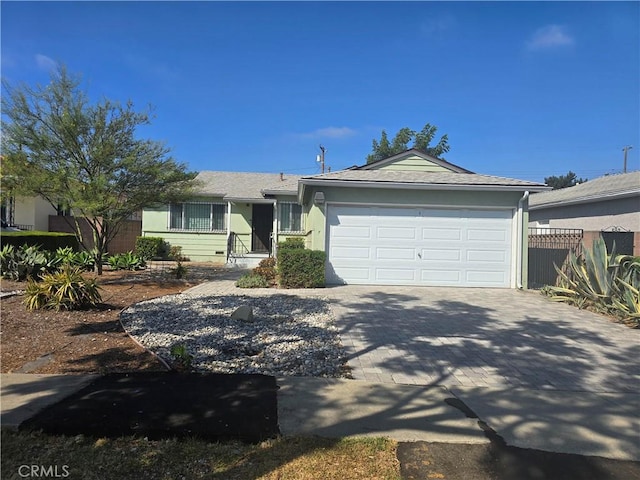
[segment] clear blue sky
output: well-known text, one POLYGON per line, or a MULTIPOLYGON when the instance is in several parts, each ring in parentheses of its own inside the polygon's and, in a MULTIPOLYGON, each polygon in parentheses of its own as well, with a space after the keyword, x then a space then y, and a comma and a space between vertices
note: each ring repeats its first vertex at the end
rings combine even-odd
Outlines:
POLYGON ((319 143, 327 147, 326 163, 335 170, 362 163, 383 128, 391 135, 404 126, 419 130, 429 121, 449 136, 451 150, 444 158, 472 171, 537 181, 572 170, 582 177, 592 178, 623 170, 622 146, 631 145, 628 170, 640 170, 640 3, 586 2, 468 2, 281 2, 139 2, 1 2, 2 77, 10 82, 47 83, 50 67, 61 61, 73 72, 81 73, 91 98, 131 99, 137 107, 155 106, 154 124, 139 132, 143 136, 167 142, 175 157, 194 170, 229 170, 312 174, 320 171, 316 159, 319 143))

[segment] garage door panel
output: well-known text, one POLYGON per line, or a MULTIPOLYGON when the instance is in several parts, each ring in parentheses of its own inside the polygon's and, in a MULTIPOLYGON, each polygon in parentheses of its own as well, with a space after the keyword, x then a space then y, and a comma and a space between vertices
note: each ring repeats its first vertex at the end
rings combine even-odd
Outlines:
POLYGON ((462 230, 459 228, 446 228, 430 227, 426 228, 422 227, 422 240, 462 240, 462 230))
POLYGON ((377 227, 375 230, 376 234, 376 238, 383 240, 387 239, 392 241, 407 240, 415 240, 417 237, 416 233, 416 229, 412 227, 391 227, 385 226, 383 227, 377 227))
POLYGON ((354 260, 354 261, 361 260, 369 260, 371 257, 371 247, 355 247, 335 246, 331 248, 331 257, 336 259, 343 260, 347 262, 354 260))
POLYGON ((426 270, 422 269, 421 272, 421 279, 424 284, 432 286, 445 285, 459 285, 461 281, 461 272, 456 270, 432 269, 426 270))
POLYGON ((410 267, 405 269, 399 268, 375 268, 375 278, 376 280, 388 283, 404 283, 413 284, 416 280, 416 272, 414 268, 410 267))
POLYGON ((340 225, 340 227, 335 229, 335 233, 334 238, 338 239, 340 238, 355 239, 353 238, 364 239, 369 239, 372 237, 371 232, 371 228, 367 226, 358 226, 340 225))
POLYGON ((470 249, 466 251, 466 258, 468 262, 476 262, 491 263, 504 264, 508 262, 508 253, 503 250, 478 250, 470 249))
POLYGON ((336 269, 327 276, 335 282, 343 282, 349 279, 348 283, 361 283, 369 281, 371 275, 369 268, 355 267, 341 267, 336 269))
POLYGON ((422 249, 421 254, 422 260, 427 262, 432 261, 450 261, 459 262, 461 259, 461 251, 458 249, 439 249, 432 248, 428 249, 422 249))
POLYGON ((493 272, 485 270, 479 270, 477 271, 471 270, 466 272, 466 282, 471 285, 478 286, 493 286, 497 284, 501 284, 507 281, 507 279, 504 272, 498 271, 493 272))
POLYGON ((378 247, 375 251, 375 258, 379 260, 407 260, 411 261, 415 260, 416 256, 414 248, 382 248, 378 247))
POLYGON ((467 231, 467 239, 471 241, 494 242, 507 242, 507 228, 495 229, 490 229, 468 228, 467 231))
POLYGON ((509 287, 512 267, 512 210, 443 209, 378 207, 346 207, 328 205, 328 241, 327 278, 346 283, 373 284, 509 287))

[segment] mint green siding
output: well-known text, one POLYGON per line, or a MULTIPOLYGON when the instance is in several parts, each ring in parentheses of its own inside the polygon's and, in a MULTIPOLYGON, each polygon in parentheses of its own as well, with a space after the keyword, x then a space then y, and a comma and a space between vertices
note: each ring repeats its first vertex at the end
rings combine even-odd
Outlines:
POLYGON ((412 171, 435 172, 446 172, 450 170, 418 156, 412 155, 414 156, 409 156, 391 163, 385 164, 377 168, 380 170, 393 170, 412 171))
POLYGON ((161 237, 172 245, 181 246, 184 255, 193 261, 209 261, 224 262, 226 259, 226 247, 227 237, 226 233, 171 231, 168 229, 169 221, 169 209, 167 205, 159 208, 152 209, 148 208, 143 211, 142 230, 142 236, 148 236, 161 237))

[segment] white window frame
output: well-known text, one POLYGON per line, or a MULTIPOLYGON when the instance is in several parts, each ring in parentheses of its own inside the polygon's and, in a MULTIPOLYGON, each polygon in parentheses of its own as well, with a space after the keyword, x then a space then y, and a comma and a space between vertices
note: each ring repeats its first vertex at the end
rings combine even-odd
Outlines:
MULTIPOLYGON (((302 205, 296 202, 278 202, 278 233, 287 234, 295 234, 304 233, 304 214, 303 210, 302 205), (292 205, 296 206, 300 208, 300 230, 284 230, 282 225, 283 215, 282 208, 280 207, 284 205, 292 205)), ((287 219, 290 225, 291 223, 291 217, 287 219)), ((293 213, 293 209, 291 209, 291 216, 293 213)))
POLYGON ((170 204, 168 214, 168 231, 195 232, 202 232, 223 233, 227 233, 227 223, 228 219, 227 212, 227 204, 220 202, 184 202, 180 203, 170 204), (207 228, 185 228, 185 205, 209 205, 209 224, 207 228), (180 227, 172 227, 172 209, 179 206, 181 208, 180 227), (223 218, 221 228, 214 228, 214 207, 219 207, 222 211, 223 218))

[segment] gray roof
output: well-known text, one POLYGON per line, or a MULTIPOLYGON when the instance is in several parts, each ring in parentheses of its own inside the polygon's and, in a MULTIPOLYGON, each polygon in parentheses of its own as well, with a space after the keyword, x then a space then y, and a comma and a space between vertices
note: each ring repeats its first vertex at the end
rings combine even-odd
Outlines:
POLYGON ((376 183, 383 187, 385 184, 434 185, 458 187, 467 186, 480 186, 501 188, 502 187, 516 187, 524 190, 539 191, 547 188, 544 184, 516 179, 470 173, 405 171, 395 170, 344 170, 340 171, 314 176, 301 177, 302 183, 315 183, 325 181, 329 183, 333 181, 342 183, 346 186, 350 184, 355 185, 359 183, 376 183))
POLYGON ((266 194, 294 195, 297 193, 297 183, 300 176, 284 175, 282 180, 280 174, 243 172, 207 171, 201 171, 195 179, 201 183, 197 193, 204 195, 222 197, 228 200, 262 200, 266 194))
POLYGON ((532 210, 548 207, 579 203, 586 203, 629 196, 633 196, 640 195, 640 171, 628 173, 604 176, 575 186, 556 190, 539 193, 532 195, 529 200, 529 208, 532 210))

